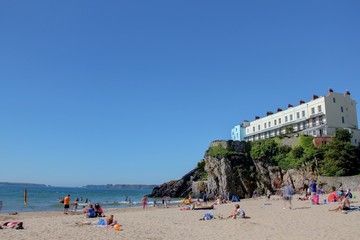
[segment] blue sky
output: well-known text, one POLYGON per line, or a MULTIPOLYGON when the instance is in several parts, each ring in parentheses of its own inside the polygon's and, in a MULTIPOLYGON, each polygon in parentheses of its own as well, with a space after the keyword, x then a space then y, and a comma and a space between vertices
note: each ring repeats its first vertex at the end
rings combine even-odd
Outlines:
POLYGON ((296 105, 300 99, 307 101, 311 99, 312 94, 325 95, 330 87, 336 92, 350 91, 353 98, 360 102, 360 1, 239 1, 102 1, 0 0, 0 156, 1 168, 0 181, 41 183, 59 186, 82 186, 88 184, 127 183, 158 184, 181 177, 197 165, 212 140, 229 140, 231 128, 246 119, 253 120, 255 115, 264 116, 266 112, 286 107, 288 103, 296 105))

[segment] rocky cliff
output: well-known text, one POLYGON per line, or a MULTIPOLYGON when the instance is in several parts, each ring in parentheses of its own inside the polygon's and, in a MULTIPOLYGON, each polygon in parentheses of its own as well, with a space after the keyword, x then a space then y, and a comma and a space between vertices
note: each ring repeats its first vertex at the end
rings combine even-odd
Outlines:
MULTIPOLYGON (((188 173, 181 179, 168 182, 154 188, 151 197, 161 197, 165 195, 173 197, 184 197, 191 193, 193 197, 201 197, 202 193, 206 192, 211 199, 219 194, 226 196, 228 193, 231 196, 236 195, 242 198, 251 197, 255 189, 260 192, 269 189, 273 192, 277 192, 285 181, 292 184, 296 191, 300 191, 309 183, 311 179, 317 179, 317 176, 309 169, 302 170, 298 169, 293 169, 285 171, 277 167, 272 166, 266 161, 261 161, 253 160, 246 151, 246 143, 238 141, 213 141, 204 156, 203 163, 203 169, 198 167, 188 173), (227 151, 219 154, 215 153, 211 150, 220 146, 227 151), (204 170, 207 177, 204 179, 204 170)), ((330 185, 323 182, 325 187, 330 185)))

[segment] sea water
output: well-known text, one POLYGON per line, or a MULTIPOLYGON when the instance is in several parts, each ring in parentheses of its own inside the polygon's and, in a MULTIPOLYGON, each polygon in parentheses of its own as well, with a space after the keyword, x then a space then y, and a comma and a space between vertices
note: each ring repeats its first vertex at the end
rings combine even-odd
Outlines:
MULTIPOLYGON (((48 211, 59 211, 63 210, 63 204, 58 201, 68 195, 70 193, 71 202, 75 201, 76 198, 84 200, 79 202, 78 212, 81 211, 81 206, 89 205, 84 201, 88 198, 88 202, 95 203, 99 203, 103 209, 116 208, 139 207, 141 204, 141 199, 143 196, 151 193, 152 189, 130 189, 102 188, 65 187, 39 186, 30 186, 26 187, 27 193, 27 201, 24 205, 24 192, 25 186, 14 186, 0 186, 0 213, 21 212, 48 211)), ((153 199, 149 198, 149 204, 153 204, 153 199)), ((157 202, 162 202, 158 200, 157 202)))

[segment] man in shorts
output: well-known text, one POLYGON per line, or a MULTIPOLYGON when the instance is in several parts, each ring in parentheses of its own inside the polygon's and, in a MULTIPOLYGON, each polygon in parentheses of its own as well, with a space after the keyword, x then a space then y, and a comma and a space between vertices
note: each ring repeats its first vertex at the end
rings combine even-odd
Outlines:
POLYGON ((291 185, 289 183, 284 186, 283 194, 284 204, 284 209, 286 209, 287 201, 289 204, 289 209, 293 208, 292 207, 292 196, 294 193, 294 191, 291 185))
POLYGON ((68 212, 70 205, 70 194, 68 194, 64 199, 64 214, 68 214, 68 212))

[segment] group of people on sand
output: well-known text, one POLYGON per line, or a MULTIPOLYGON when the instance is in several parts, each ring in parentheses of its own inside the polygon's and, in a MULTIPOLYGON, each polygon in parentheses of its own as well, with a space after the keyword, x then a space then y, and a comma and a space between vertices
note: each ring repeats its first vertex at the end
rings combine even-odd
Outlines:
MULTIPOLYGON (((101 217, 105 217, 103 210, 100 205, 99 203, 93 204, 89 202, 88 207, 84 206, 83 207, 82 212, 89 218, 101 217)), ((69 212, 71 198, 70 200, 70 194, 69 194, 63 198, 64 210, 64 214, 68 214, 69 212)), ((78 198, 71 204, 74 208, 74 213, 78 212, 77 211, 78 203, 79 199, 78 198)))
POLYGON ((348 199, 352 198, 352 196, 351 189, 347 189, 346 193, 341 186, 337 191, 335 187, 332 187, 332 191, 329 195, 327 201, 330 202, 336 202, 340 203, 340 205, 333 209, 329 209, 329 211, 335 211, 350 210, 350 200, 348 199))
MULTIPOLYGON (((146 195, 142 197, 141 202, 142 208, 144 209, 149 205, 148 198, 146 195)), ((169 197, 165 195, 165 197, 164 195, 161 202, 164 207, 167 208, 169 203, 170 203, 170 197, 169 197)), ((156 201, 154 198, 153 203, 153 207, 157 207, 158 205, 157 199, 156 201)))
MULTIPOLYGON (((328 195, 327 199, 324 199, 324 204, 329 203, 339 203, 339 205, 333 209, 329 209, 329 211, 350 210, 350 200, 348 199, 352 198, 352 194, 351 189, 347 189, 346 192, 343 188, 341 184, 338 189, 338 190, 333 185, 332 190, 332 192, 328 195)), ((322 187, 320 183, 318 186, 315 180, 311 180, 309 186, 304 187, 305 192, 305 196, 303 197, 299 197, 299 200, 311 200, 312 204, 314 205, 318 205, 320 200, 319 200, 321 195, 325 194, 325 192, 322 187)))
POLYGON ((84 205, 82 211, 85 215, 86 213, 86 217, 91 218, 101 217, 105 217, 104 212, 99 203, 95 203, 97 204, 89 204, 87 208, 84 205))
MULTIPOLYGON (((246 216, 245 210, 239 206, 241 205, 237 203, 235 206, 233 212, 225 219, 247 219, 251 217, 247 215, 246 216)), ((207 214, 206 212, 200 220, 208 220, 215 219, 215 217, 209 211, 207 214)), ((220 219, 224 219, 223 217, 219 216, 220 219)))

